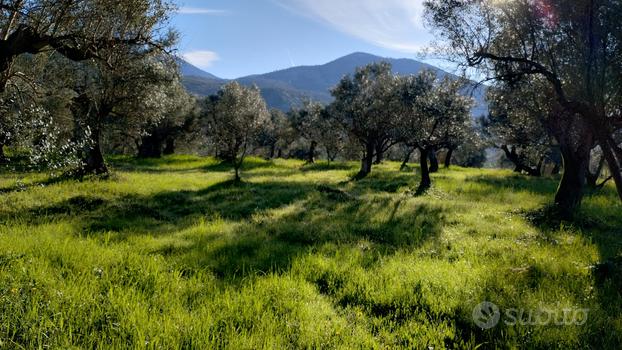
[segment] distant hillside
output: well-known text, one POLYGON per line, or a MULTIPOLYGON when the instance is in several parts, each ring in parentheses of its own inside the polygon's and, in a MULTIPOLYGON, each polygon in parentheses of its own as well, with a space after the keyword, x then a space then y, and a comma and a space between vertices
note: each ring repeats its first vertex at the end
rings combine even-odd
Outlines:
POLYGON ((185 77, 197 77, 201 78, 217 80, 221 80, 221 79, 212 74, 209 73, 193 65, 182 58, 177 58, 177 63, 179 67, 181 74, 185 77))
POLYGON ((343 57, 323 65, 313 66, 305 66, 295 67, 261 75, 257 75, 241 78, 245 81, 252 81, 257 79, 283 82, 290 86, 302 91, 310 91, 323 96, 325 101, 330 101, 330 95, 329 90, 336 85, 343 76, 353 73, 357 67, 364 66, 371 63, 385 61, 392 64, 394 73, 404 75, 411 74, 415 74, 426 68, 438 71, 442 74, 448 74, 435 67, 410 59, 397 59, 385 58, 364 53, 355 53, 343 57))
MULTIPOLYGON (((353 53, 323 65, 294 67, 269 73, 249 76, 235 79, 245 85, 257 85, 262 91, 263 96, 270 107, 287 111, 293 106, 298 106, 306 99, 311 99, 326 103, 332 102, 330 89, 336 85, 343 76, 353 73, 357 67, 376 62, 385 61, 392 65, 394 73, 402 75, 415 74, 424 69, 431 69, 437 71, 440 76, 450 74, 436 67, 411 59, 401 59, 385 58, 365 53, 353 53)), ((227 81, 216 77, 208 73, 212 77, 196 74, 188 74, 184 73, 184 84, 189 91, 200 96, 205 96, 213 94, 227 81)), ((473 94, 479 105, 473 110, 473 115, 482 115, 487 109, 483 98, 485 89, 478 87, 473 94)))

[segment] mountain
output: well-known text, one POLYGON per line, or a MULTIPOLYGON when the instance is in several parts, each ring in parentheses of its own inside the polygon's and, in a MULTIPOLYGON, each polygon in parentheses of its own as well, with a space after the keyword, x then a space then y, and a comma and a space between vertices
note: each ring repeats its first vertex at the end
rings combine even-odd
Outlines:
POLYGON ((329 90, 336 85, 343 76, 354 72, 357 67, 364 66, 371 63, 385 61, 392 65, 394 73, 402 75, 415 74, 426 68, 436 70, 443 74, 448 74, 435 67, 414 60, 406 59, 397 59, 385 58, 364 53, 353 53, 323 65, 313 66, 305 66, 295 67, 261 75, 254 75, 240 79, 245 82, 260 81, 278 81, 284 83, 300 91, 310 91, 321 96, 323 102, 331 101, 329 90))
MULTIPOLYGON (((310 99, 326 103, 333 101, 329 90, 336 85, 343 76, 353 73, 357 67, 377 62, 386 61, 392 65, 394 73, 402 75, 415 74, 424 69, 431 69, 435 71, 441 76, 451 74, 431 65, 410 59, 403 59, 385 58, 365 53, 353 53, 322 65, 310 66, 299 66, 264 74, 253 75, 235 79, 245 85, 258 85, 269 107, 276 108, 286 111, 292 107, 299 106, 304 100, 310 99)), ((190 92, 200 96, 206 96, 216 93, 219 87, 228 81, 220 79, 208 73, 212 77, 196 74, 184 74, 184 85, 190 92)), ((485 113, 487 107, 484 101, 485 89, 477 86, 472 93, 477 102, 477 106, 472 110, 475 116, 485 113)))
POLYGON ((176 60, 180 70, 182 77, 194 77, 207 79, 214 80, 222 80, 214 75, 204 71, 188 62, 182 58, 177 58, 176 60))

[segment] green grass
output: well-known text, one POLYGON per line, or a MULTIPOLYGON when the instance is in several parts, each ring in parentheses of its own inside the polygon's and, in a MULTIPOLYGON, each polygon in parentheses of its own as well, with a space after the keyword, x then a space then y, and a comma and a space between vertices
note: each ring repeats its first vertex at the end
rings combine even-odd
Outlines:
POLYGON ((356 182, 347 181, 357 171, 357 163, 306 166, 297 161, 248 159, 240 186, 231 183, 232 172, 212 159, 177 156, 156 160, 111 159, 114 174, 111 178, 60 182, 49 181, 44 174, 0 174, 0 348, 225 348, 238 349, 277 348, 563 348, 619 348, 622 343, 622 224, 621 207, 612 188, 586 198, 577 222, 560 224, 540 219, 556 188, 555 179, 532 179, 501 170, 444 169, 433 177, 434 186, 425 196, 412 196, 419 177, 410 172, 400 172, 397 162, 377 166, 369 178, 356 182), (589 309, 588 321, 582 326, 507 325, 502 322, 490 330, 482 330, 472 322, 472 308, 486 299, 505 309, 541 310, 589 309))

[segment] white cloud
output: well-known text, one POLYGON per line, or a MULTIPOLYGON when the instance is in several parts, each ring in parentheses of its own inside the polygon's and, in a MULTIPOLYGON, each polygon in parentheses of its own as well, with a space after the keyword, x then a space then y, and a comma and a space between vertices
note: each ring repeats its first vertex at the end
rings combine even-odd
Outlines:
POLYGON ((219 60, 218 54, 212 51, 200 50, 198 51, 192 51, 184 53, 181 55, 185 60, 194 65, 202 69, 206 69, 212 66, 214 62, 219 60))
POLYGON ((422 18, 423 10, 423 0, 288 0, 274 0, 281 5, 293 11, 319 20, 328 24, 345 33, 362 39, 379 46, 400 51, 413 53, 418 51, 428 44, 432 37, 424 27, 422 18))
POLYGON ((192 15, 214 15, 225 14, 228 12, 225 10, 211 9, 207 8, 187 7, 182 7, 178 9, 177 13, 181 14, 192 15))

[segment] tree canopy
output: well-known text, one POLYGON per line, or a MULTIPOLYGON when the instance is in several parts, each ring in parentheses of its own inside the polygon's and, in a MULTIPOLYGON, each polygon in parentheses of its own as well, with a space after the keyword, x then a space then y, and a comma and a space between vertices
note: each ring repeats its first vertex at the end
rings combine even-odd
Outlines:
POLYGON ((235 81, 226 85, 215 95, 208 97, 205 102, 205 112, 208 136, 212 141, 221 157, 232 163, 235 171, 235 180, 240 181, 239 171, 245 158, 257 145, 262 131, 270 124, 270 113, 257 87, 245 88, 235 81))
MULTIPOLYGON (((616 138, 622 119, 619 103, 622 96, 622 85, 620 81, 622 51, 622 32, 619 19, 622 14, 622 3, 610 0, 572 1, 553 0, 547 1, 506 1, 484 0, 474 1, 426 0, 426 18, 439 37, 439 48, 454 59, 498 82, 511 84, 536 77, 546 83, 547 88, 538 92, 550 95, 555 102, 554 110, 557 127, 555 136, 561 147, 565 170, 555 201, 560 210, 569 216, 580 205, 585 181, 585 169, 589 161, 589 151, 595 142, 601 146, 617 186, 619 195, 622 199, 622 151, 616 138)), ((533 86, 541 90, 541 84, 533 86)))

